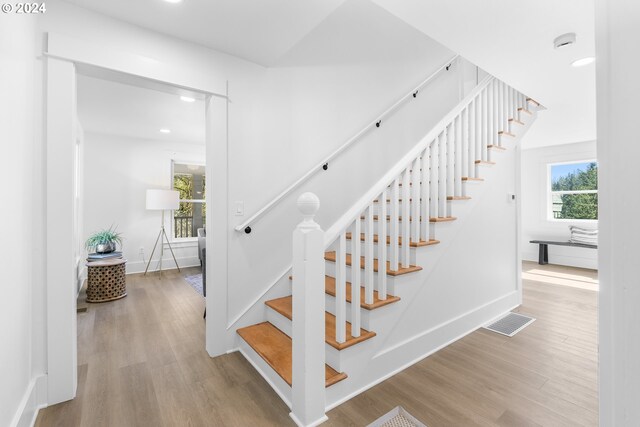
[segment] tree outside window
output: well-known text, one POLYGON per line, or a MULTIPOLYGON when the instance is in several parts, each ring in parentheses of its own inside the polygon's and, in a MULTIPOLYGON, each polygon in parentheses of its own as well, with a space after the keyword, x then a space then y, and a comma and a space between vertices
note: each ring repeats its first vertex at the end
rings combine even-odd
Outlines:
POLYGON ((178 209, 174 210, 173 233, 174 238, 188 238, 197 237, 197 228, 204 228, 206 221, 205 182, 205 169, 203 165, 180 163, 173 163, 173 188, 179 192, 180 203, 178 209))
POLYGON ((585 162, 554 164, 549 165, 550 183, 550 218, 558 220, 598 220, 598 181, 597 177, 598 167, 596 161, 585 162))

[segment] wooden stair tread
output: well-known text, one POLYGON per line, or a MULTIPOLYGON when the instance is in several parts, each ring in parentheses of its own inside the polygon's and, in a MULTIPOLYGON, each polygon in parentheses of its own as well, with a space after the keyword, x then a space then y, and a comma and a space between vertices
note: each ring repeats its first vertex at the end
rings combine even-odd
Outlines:
POLYGON ((504 147, 496 145, 488 145, 488 149, 507 150, 506 149, 506 147, 504 147))
POLYGON ((510 132, 506 131, 500 131, 497 133, 501 136, 506 136, 514 138, 516 137, 516 135, 510 132))
MULTIPOLYGON (((440 222, 453 221, 457 219, 456 217, 431 217, 429 222, 440 222)), ((377 215, 373 215, 374 221, 379 221, 379 216, 377 215)), ((391 217, 388 214, 386 220, 390 221, 391 217)), ((402 217, 400 216, 398 221, 402 221, 402 217)), ((410 217, 410 221, 414 221, 412 217, 410 217)), ((361 219, 366 219, 366 217, 362 216, 361 219)), ((482 179, 480 178, 480 180, 484 180, 482 179)))
POLYGON ((484 178, 470 177, 462 177, 462 181, 484 181, 484 178))
MULTIPOLYGON (((328 312, 325 312, 325 342, 338 350, 342 350, 369 339, 374 337, 377 333, 360 328, 360 337, 353 337, 351 334, 351 323, 346 321, 346 340, 343 344, 336 341, 336 319, 334 315, 328 312)), ((292 295, 272 300, 266 301, 265 304, 277 312, 292 321, 292 295)))
MULTIPOLYGON (((399 270, 390 270, 390 261, 387 261, 386 269, 386 273, 391 276, 398 276, 422 270, 422 267, 413 265, 411 265, 408 267, 400 267, 399 270)), ((325 253, 325 260, 332 262, 336 262, 336 251, 330 251, 325 253)), ((352 265, 351 254, 346 254, 346 264, 350 266, 352 265)), ((378 259, 374 257, 374 261, 373 270, 378 273, 378 259)), ((361 256, 360 268, 365 269, 365 257, 361 256)))
POLYGON ((430 222, 445 222, 454 221, 458 218, 454 217, 431 217, 430 220, 430 222))
MULTIPOLYGON (((440 243, 439 241, 434 239, 430 239, 429 241, 425 241, 421 240, 419 242, 415 242, 410 240, 410 247, 420 247, 432 245, 440 243)), ((374 243, 378 243, 379 238, 378 234, 374 234, 373 239, 374 243)), ((352 239, 352 232, 347 232, 346 236, 347 241, 352 239)), ((398 236, 398 245, 402 245, 402 236, 398 236)), ((361 233, 361 241, 365 241, 365 233, 361 233)), ((391 240, 391 236, 387 235, 387 244, 390 244, 391 240)))
POLYGON ((526 101, 529 102, 530 102, 536 105, 536 106, 540 106, 540 103, 531 98, 526 98, 526 101))
POLYGON ((455 201, 456 200, 469 200, 472 198, 469 196, 447 196, 447 200, 455 201))
POLYGON ((484 165, 495 165, 496 163, 492 161, 478 160, 477 161, 476 159, 475 164, 484 165))
MULTIPOLYGON (((360 307, 369 310, 373 310, 389 304, 394 303, 400 300, 400 297, 387 294, 387 299, 381 300, 379 297, 378 291, 374 290, 374 300, 373 304, 369 304, 365 303, 365 298, 364 294, 365 290, 361 285, 361 290, 360 307)), ((325 293, 334 297, 336 296, 335 283, 335 278, 329 276, 325 276, 325 293)), ((350 303, 352 302, 351 293, 351 283, 347 281, 346 284, 346 301, 350 303)), ((293 276, 288 276, 291 281, 293 276)))
MULTIPOLYGON (((264 322, 236 330, 237 332, 256 352, 290 387, 292 383, 292 339, 269 322, 264 322)), ((345 373, 339 373, 329 366, 325 364, 325 386, 328 387, 348 377, 345 373)))
POLYGON ((508 120, 510 122, 522 125, 526 124, 525 123, 517 119, 512 118, 508 120))
MULTIPOLYGON (((373 304, 369 304, 365 303, 365 288, 361 286, 360 289, 360 306, 365 309, 371 310, 390 304, 394 303, 400 300, 399 297, 387 294, 387 299, 381 300, 377 291, 374 290, 374 300, 373 304)), ((326 275, 325 280, 325 292, 330 295, 335 297, 336 293, 336 283, 335 278, 326 275)), ((351 283, 346 281, 346 301, 350 303, 352 302, 351 293, 351 283)))
POLYGON ((519 112, 523 112, 528 114, 530 115, 534 114, 532 112, 525 108, 519 107, 518 110, 519 112))

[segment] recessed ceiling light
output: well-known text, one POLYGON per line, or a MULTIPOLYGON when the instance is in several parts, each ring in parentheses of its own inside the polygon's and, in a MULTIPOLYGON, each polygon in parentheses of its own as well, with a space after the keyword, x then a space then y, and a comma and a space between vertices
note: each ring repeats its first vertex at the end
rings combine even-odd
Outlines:
POLYGON ((179 3, 183 2, 181 1, 183 0, 164 0, 169 3, 175 3, 173 4, 179 3))
POLYGON ((166 128, 162 128, 161 130, 160 128, 160 132, 166 134, 172 133, 171 132, 171 130, 166 128))
POLYGON ((190 103, 195 101, 195 98, 190 97, 186 96, 180 96, 180 98, 182 101, 190 103))
POLYGON ((595 57, 584 57, 586 58, 579 59, 571 63, 573 64, 570 64, 574 67, 580 67, 588 65, 594 62, 595 61, 595 57))

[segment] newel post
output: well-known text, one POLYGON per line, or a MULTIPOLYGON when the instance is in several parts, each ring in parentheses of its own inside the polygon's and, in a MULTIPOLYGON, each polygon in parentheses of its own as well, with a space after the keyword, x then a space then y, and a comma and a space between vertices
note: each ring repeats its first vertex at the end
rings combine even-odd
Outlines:
POLYGON ((304 218, 293 233, 293 260, 292 273, 293 277, 292 374, 292 408, 291 417, 299 427, 317 426, 328 419, 325 413, 326 400, 325 393, 325 273, 324 248, 324 232, 314 219, 320 205, 318 197, 312 193, 304 193, 297 199, 297 205, 304 218))

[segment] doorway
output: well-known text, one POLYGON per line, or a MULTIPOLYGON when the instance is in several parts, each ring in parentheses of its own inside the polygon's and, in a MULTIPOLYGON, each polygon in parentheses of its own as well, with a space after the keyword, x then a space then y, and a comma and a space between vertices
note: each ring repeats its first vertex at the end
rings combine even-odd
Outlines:
MULTIPOLYGON (((226 289, 227 205, 227 96, 169 81, 157 81, 149 69, 136 68, 130 54, 114 55, 107 59, 115 64, 122 63, 124 57, 133 65, 130 74, 107 64, 91 65, 81 59, 82 53, 73 50, 60 55, 49 53, 46 60, 46 160, 46 198, 47 212, 46 216, 47 264, 46 272, 47 290, 47 401, 49 405, 75 398, 78 379, 78 368, 76 301, 79 277, 77 249, 80 244, 80 235, 76 231, 79 212, 74 193, 78 184, 76 144, 79 127, 77 117, 77 75, 96 77, 156 89, 160 86, 170 87, 175 96, 199 96, 204 104, 205 142, 207 148, 206 177, 216 185, 207 185, 207 199, 217 199, 216 207, 207 211, 208 224, 212 224, 207 240, 211 249, 207 255, 212 261, 206 264, 208 269, 216 269, 219 284, 226 289)), ((212 333, 207 333, 206 345, 208 353, 214 355, 212 333)), ((213 318, 207 318, 207 329, 213 328, 213 318)), ((91 190, 84 185, 84 192, 91 190)), ((215 304, 210 300, 207 305, 215 304)))

